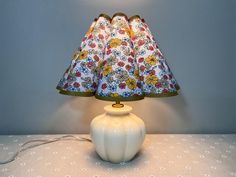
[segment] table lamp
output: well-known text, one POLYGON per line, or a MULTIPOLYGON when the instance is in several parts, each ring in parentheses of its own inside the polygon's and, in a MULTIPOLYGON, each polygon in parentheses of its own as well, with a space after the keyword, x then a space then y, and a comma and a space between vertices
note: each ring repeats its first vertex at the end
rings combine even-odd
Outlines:
POLYGON ((94 118, 91 123, 90 128, 91 137, 97 153, 103 160, 118 163, 131 160, 138 152, 143 142, 145 135, 145 126, 143 120, 131 113, 132 107, 121 104, 121 101, 137 101, 147 97, 162 97, 178 95, 177 91, 179 87, 156 42, 146 22, 137 15, 128 18, 124 13, 115 13, 111 19, 107 14, 102 14, 94 20, 82 41, 81 45, 75 53, 70 65, 64 74, 57 87, 61 94, 76 96, 94 96, 98 99, 110 101, 114 101, 116 103, 104 107, 105 113, 94 118))

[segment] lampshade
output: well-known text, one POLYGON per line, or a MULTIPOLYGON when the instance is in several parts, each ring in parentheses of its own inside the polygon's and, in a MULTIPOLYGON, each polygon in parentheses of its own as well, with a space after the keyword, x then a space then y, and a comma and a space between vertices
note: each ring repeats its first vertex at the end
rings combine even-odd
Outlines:
POLYGON ((156 42, 149 28, 144 19, 142 19, 137 15, 130 17, 130 27, 134 34, 132 41, 134 45, 134 50, 137 64, 138 62, 140 79, 142 82, 142 86, 145 96, 153 97, 170 96, 178 95, 177 91, 179 87, 176 80, 173 75, 156 42))
POLYGON ((93 96, 97 89, 98 81, 98 77, 103 59, 104 54, 104 50, 107 38, 110 33, 110 21, 109 17, 102 13, 98 18, 94 20, 82 41, 81 45, 75 53, 72 60, 70 65, 64 74, 57 87, 61 94, 71 95, 76 96, 93 96))
POLYGON ((94 96, 98 99, 114 101, 131 101, 143 99, 146 96, 151 97, 174 96, 178 94, 177 91, 179 87, 176 80, 173 75, 156 42, 146 22, 137 15, 133 16, 128 19, 126 15, 122 13, 115 13, 111 19, 108 15, 102 14, 93 22, 85 36, 78 51, 76 51, 70 65, 63 76, 58 85, 57 88, 61 94, 64 94, 78 96, 94 96))

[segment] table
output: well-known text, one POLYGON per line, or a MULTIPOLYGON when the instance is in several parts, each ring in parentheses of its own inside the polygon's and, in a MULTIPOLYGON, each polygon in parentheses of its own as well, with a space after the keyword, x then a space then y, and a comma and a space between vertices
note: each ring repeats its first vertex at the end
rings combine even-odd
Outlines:
MULTIPOLYGON (((232 177, 236 176, 236 134, 174 134, 147 134, 144 143, 140 152, 132 161, 119 164, 113 164, 101 160, 95 152, 93 144, 89 142, 68 140, 64 140, 31 148, 21 153, 16 160, 8 164, 0 165, 0 177, 232 177)), ((19 148, 21 144, 29 140, 36 139, 51 139, 63 135, 2 135, 0 138, 0 162, 11 156, 19 148)), ((76 137, 90 137, 86 134, 77 134, 76 137)))

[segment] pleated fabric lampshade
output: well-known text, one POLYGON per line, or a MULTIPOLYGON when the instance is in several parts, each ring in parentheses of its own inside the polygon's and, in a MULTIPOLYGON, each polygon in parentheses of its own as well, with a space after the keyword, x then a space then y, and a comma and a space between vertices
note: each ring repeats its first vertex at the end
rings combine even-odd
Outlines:
POLYGON ((97 89, 98 82, 98 78, 101 66, 103 62, 104 54, 104 50, 108 36, 110 33, 110 29, 111 25, 109 16, 105 15, 106 14, 101 14, 98 18, 94 20, 84 38, 78 50, 76 51, 69 67, 64 74, 57 87, 61 94, 71 95, 76 96, 93 96, 97 89))
POLYGON ((153 97, 170 96, 178 95, 177 91, 179 87, 176 80, 173 75, 156 42, 148 26, 145 22, 146 21, 137 15, 130 18, 130 27, 134 34, 132 38, 136 60, 137 64, 138 62, 140 79, 142 82, 142 86, 145 96, 153 97))
POLYGON ((142 99, 146 96, 151 97, 174 96, 178 94, 177 90, 179 89, 177 82, 173 75, 156 42, 146 22, 137 15, 133 16, 128 19, 126 15, 122 13, 116 13, 111 19, 108 15, 102 14, 92 23, 81 44, 80 48, 76 52, 70 65, 63 76, 58 85, 57 88, 61 94, 64 94, 78 96, 94 96, 98 99, 114 101, 133 101, 142 99))

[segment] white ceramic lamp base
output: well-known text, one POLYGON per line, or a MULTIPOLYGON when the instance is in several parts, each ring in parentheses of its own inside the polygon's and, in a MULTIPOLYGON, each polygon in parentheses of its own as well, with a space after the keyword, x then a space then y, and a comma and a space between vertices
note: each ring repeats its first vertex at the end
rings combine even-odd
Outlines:
POLYGON ((133 109, 129 106, 125 105, 121 108, 115 108, 111 106, 113 105, 109 105, 104 107, 105 113, 94 118, 91 123, 90 134, 91 134, 92 142, 94 143, 96 151, 101 158, 106 161, 109 161, 113 163, 118 163, 128 161, 132 159, 139 150, 144 140, 145 134, 145 126, 143 120, 129 112, 133 109))

